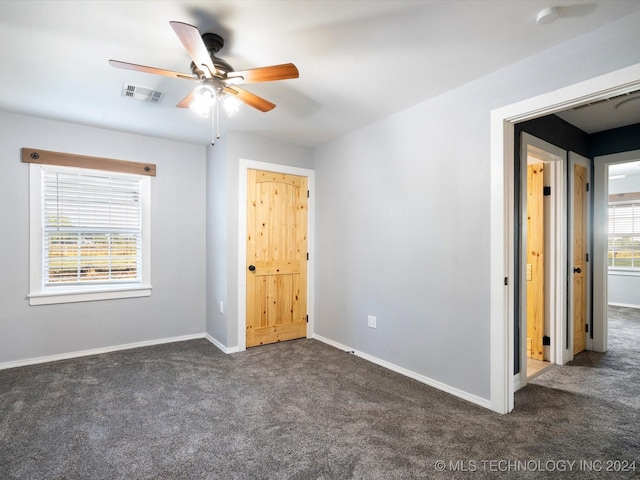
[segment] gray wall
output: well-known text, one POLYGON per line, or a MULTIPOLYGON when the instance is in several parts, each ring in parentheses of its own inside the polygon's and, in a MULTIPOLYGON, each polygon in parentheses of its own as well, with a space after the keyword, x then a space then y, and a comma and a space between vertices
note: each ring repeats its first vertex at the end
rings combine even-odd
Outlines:
POLYGON ((231 349, 237 342, 237 305, 238 219, 238 162, 240 158, 316 169, 316 333, 481 398, 489 399, 489 263, 490 179, 489 124, 490 110, 640 62, 640 14, 636 14, 529 58, 313 150, 239 133, 228 133, 213 147, 196 146, 0 113, 0 199, 5 207, 0 213, 0 223, 13 234, 0 236, 0 362, 189 334, 206 332, 231 349), (153 295, 148 298, 34 307, 28 306, 25 296, 28 288, 28 168, 18 161, 21 146, 158 163, 158 175, 153 182, 153 295), (367 315, 378 316, 378 329, 366 328, 367 315), (218 313, 221 299, 225 305, 225 314, 218 313))
POLYGON ((227 220, 229 207, 228 196, 228 141, 229 135, 224 135, 221 139, 217 140, 215 146, 207 148, 207 157, 206 180, 207 199, 206 208, 207 213, 206 224, 207 235, 206 256, 207 281, 206 290, 207 301, 206 312, 206 332, 224 346, 228 346, 228 332, 227 321, 231 307, 228 303, 228 286, 227 281, 229 261, 227 257, 228 243, 228 224, 227 220), (219 304, 222 300, 224 307, 224 313, 220 313, 219 304))
POLYGON ((205 181, 205 147, 109 131, 0 112, 0 219, 1 230, 0 243, 0 363, 9 362, 86 350, 202 333, 205 325, 205 181), (157 177, 152 179, 152 293, 151 297, 30 307, 27 300, 29 284, 29 167, 19 160, 22 146, 77 154, 157 163, 157 177))
POLYGON ((318 334, 424 376, 485 399, 490 399, 489 311, 490 195, 490 110, 640 62, 640 14, 634 15, 527 59, 318 148, 313 156, 316 173, 316 330, 318 334), (377 315, 378 329, 367 328, 367 315, 377 315))
POLYGON ((313 164, 313 154, 312 149, 236 132, 227 132, 215 146, 207 148, 207 195, 208 201, 207 230, 211 239, 207 244, 207 333, 228 348, 237 347, 238 332, 237 328, 238 322, 238 244, 242 240, 238 238, 239 184, 239 159, 245 159, 310 169, 313 164), (219 313, 219 301, 225 302, 224 314, 219 313))
POLYGON ((640 277, 636 274, 615 273, 609 272, 608 277, 608 304, 612 305, 625 306, 640 308, 640 277))
MULTIPOLYGON (((608 303, 615 305, 634 306, 640 308, 640 275, 636 273, 617 271, 609 271, 608 278, 608 303)), ((640 175, 628 175, 626 178, 609 180, 609 194, 632 192, 640 192, 640 175)))

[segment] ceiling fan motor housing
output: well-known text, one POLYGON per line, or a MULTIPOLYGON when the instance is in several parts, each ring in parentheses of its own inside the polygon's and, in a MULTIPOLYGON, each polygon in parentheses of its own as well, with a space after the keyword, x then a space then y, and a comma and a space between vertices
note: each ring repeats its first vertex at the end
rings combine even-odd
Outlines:
MULTIPOLYGON (((233 67, 224 60, 215 55, 224 45, 224 41, 222 37, 216 34, 210 33, 206 33, 202 35, 202 40, 217 71, 221 71, 225 74, 233 71, 233 67)), ((203 78, 205 76, 203 71, 192 62, 191 65, 191 72, 199 78, 203 78)), ((220 76, 218 72, 210 72, 214 75, 220 76)))

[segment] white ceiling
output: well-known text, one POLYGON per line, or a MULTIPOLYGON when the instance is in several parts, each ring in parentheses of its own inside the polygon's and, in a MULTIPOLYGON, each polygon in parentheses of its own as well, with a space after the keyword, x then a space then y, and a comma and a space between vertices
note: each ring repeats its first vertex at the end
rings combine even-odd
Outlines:
POLYGON ((597 101, 593 103, 585 104, 557 113, 558 116, 589 134, 633 124, 640 123, 640 91, 636 91, 597 101))
POLYGON ((190 81, 112 68, 107 61, 113 59, 189 73, 190 59, 168 23, 172 20, 190 23, 202 32, 220 33, 227 43, 218 54, 237 70, 289 62, 297 64, 300 79, 251 85, 245 88, 278 104, 275 110, 264 114, 244 105, 234 118, 222 118, 222 130, 242 131, 306 146, 315 146, 416 104, 507 65, 639 10, 639 0, 559 0, 359 1, 297 0, 229 1, 53 1, 0 1, 0 110, 203 144, 211 139, 211 122, 175 105, 195 86, 190 81), (145 103, 120 96, 123 82, 159 90, 166 94, 161 104, 145 103), (552 24, 537 25, 536 14, 549 5, 560 6, 560 18, 552 24))
POLYGON ((632 162, 628 162, 617 164, 613 164, 609 165, 608 170, 609 176, 614 176, 623 175, 627 176, 636 175, 640 175, 640 161, 634 161, 632 162))

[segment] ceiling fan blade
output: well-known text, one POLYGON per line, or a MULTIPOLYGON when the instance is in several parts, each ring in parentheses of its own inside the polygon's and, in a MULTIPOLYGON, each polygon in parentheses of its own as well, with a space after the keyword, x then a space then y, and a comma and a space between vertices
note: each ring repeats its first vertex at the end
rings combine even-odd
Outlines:
POLYGON ((191 25, 181 22, 171 21, 170 24, 176 34, 177 35, 198 69, 202 70, 207 78, 211 78, 216 71, 206 47, 197 28, 191 25))
POLYGON ((159 75, 181 78, 189 80, 197 80, 193 75, 152 67, 130 63, 114 60, 109 60, 109 64, 117 68, 126 69, 159 75))
POLYGON ((266 112, 272 110, 276 105, 272 103, 265 99, 245 90, 235 87, 224 87, 223 89, 225 93, 231 94, 248 105, 261 111, 266 112))
POLYGON ((193 102, 194 100, 194 96, 193 91, 192 91, 176 105, 177 107, 182 108, 189 108, 193 102))
POLYGON ((229 72, 225 81, 226 84, 233 85, 247 83, 252 83, 265 82, 288 79, 297 78, 300 76, 297 68, 293 63, 289 63, 285 64, 257 68, 246 70, 229 72))

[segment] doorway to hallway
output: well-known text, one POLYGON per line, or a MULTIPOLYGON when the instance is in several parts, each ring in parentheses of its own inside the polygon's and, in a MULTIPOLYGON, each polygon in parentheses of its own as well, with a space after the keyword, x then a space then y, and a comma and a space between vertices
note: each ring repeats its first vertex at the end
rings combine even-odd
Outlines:
POLYGON ((572 360, 575 354, 591 346, 587 334, 591 317, 591 253, 590 187, 592 162, 587 158, 549 143, 523 131, 520 138, 520 158, 515 160, 518 181, 514 201, 516 217, 515 222, 519 227, 516 233, 515 318, 514 331, 514 391, 527 385, 527 380, 536 376, 553 363, 562 365, 572 360))

